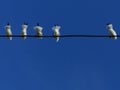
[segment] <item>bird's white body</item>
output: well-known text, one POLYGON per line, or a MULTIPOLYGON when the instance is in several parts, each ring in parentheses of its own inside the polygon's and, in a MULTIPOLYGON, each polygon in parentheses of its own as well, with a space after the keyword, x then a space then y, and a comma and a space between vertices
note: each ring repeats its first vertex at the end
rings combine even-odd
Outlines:
POLYGON ((111 39, 112 37, 115 41, 117 38, 117 34, 113 28, 112 24, 108 23, 110 24, 107 24, 107 28, 109 32, 111 39))
POLYGON ((43 28, 40 26, 35 26, 34 28, 38 37, 41 39, 42 39, 43 33, 42 32, 43 28))
POLYGON ((52 29, 54 33, 55 39, 56 37, 56 42, 58 42, 59 41, 60 31, 59 31, 61 27, 59 26, 53 26, 52 29))
POLYGON ((5 27, 6 31, 6 34, 10 41, 11 39, 12 41, 12 37, 11 26, 10 25, 6 25, 5 27))
POLYGON ((26 24, 22 25, 22 36, 24 40, 28 37, 26 37, 27 35, 27 31, 28 25, 24 25, 26 24))

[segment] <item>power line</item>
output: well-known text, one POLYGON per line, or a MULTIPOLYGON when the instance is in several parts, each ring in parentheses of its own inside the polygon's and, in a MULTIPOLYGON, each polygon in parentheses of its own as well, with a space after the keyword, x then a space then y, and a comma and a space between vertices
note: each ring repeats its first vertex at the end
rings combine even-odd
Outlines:
MULTIPOLYGON (((89 37, 87 38, 91 37, 95 38, 99 37, 103 38, 101 37, 114 37, 114 36, 106 35, 94 35, 90 34, 92 35, 86 34, 68 34, 64 35, 60 35, 59 37, 63 38, 67 38, 68 36, 68 38, 72 37, 74 38, 85 37, 89 37)), ((34 37, 38 37, 51 38, 55 37, 56 36, 50 35, 39 36, 35 35, 27 35, 24 37, 29 37, 33 38, 34 37)), ((12 35, 9 37, 23 37, 25 36, 19 35, 12 35)), ((0 35, 0 37, 8 37, 10 36, 4 35, 0 35)), ((120 35, 118 35, 115 37, 120 37, 120 35)))

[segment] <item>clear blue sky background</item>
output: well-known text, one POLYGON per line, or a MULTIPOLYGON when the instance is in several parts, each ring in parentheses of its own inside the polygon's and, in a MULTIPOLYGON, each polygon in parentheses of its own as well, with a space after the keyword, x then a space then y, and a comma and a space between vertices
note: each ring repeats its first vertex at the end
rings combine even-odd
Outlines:
MULTIPOLYGON (((115 90, 120 90, 120 41, 119 39, 115 41, 108 38, 61 38, 59 43, 56 43, 54 38, 45 38, 42 40, 35 38, 27 38, 26 40, 22 40, 22 38, 13 38, 12 42, 5 38, 0 38, 0 90, 115 90)), ((113 23, 115 29, 118 34, 120 33, 120 0, 0 0, 0 34, 5 34, 4 27, 8 21, 12 26, 12 30, 13 34, 21 34, 21 25, 25 22, 29 22, 28 34, 35 34, 35 30, 32 29, 36 24, 36 22, 40 22, 41 26, 43 26, 44 30, 43 29, 44 35, 52 35, 52 31, 51 29, 54 24, 58 24, 62 26, 61 33, 62 34, 108 34, 108 31, 106 29, 106 23, 109 22, 113 23)))

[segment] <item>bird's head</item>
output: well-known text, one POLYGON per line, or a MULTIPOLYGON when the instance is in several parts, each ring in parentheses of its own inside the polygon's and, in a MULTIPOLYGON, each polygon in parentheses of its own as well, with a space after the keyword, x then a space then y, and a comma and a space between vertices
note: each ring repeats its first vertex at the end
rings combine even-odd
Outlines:
POLYGON ((28 25, 28 23, 24 22, 24 25, 28 25))
POLYGON ((37 26, 40 26, 39 22, 38 24, 37 22, 37 26))
POLYGON ((8 25, 10 25, 9 21, 7 24, 8 25))
POLYGON ((105 25, 110 25, 112 23, 108 23, 105 25))
POLYGON ((111 23, 107 23, 106 26, 107 24, 107 29, 112 29, 113 27, 111 23))

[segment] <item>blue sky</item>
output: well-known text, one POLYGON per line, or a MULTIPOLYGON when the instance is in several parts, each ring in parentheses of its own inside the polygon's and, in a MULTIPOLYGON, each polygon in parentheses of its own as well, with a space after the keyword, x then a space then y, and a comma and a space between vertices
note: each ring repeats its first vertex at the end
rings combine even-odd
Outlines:
MULTIPOLYGON (((22 40, 22 38, 14 38, 10 41, 6 38, 0 38, 0 90, 111 90, 115 89, 116 90, 120 90, 119 81, 120 83, 120 64, 119 66, 120 60, 119 61, 120 56, 119 53, 120 49, 119 47, 120 43, 119 39, 114 41, 108 38, 61 38, 57 44, 54 38, 44 38, 42 40, 35 38, 27 38, 26 40, 22 40)), ((106 27, 106 22, 111 22, 115 29, 118 34, 120 33, 120 11, 119 13, 120 4, 119 6, 120 1, 118 0, 58 0, 0 0, 0 34, 4 35, 5 33, 4 27, 8 21, 11 23, 12 29, 13 34, 21 34, 21 26, 24 22, 28 22, 29 26, 28 30, 28 34, 33 35, 36 33, 33 29, 37 22, 40 22, 40 24, 43 28, 44 35, 52 35, 52 31, 51 29, 54 24, 58 24, 61 25, 61 34, 108 34, 106 27)))

